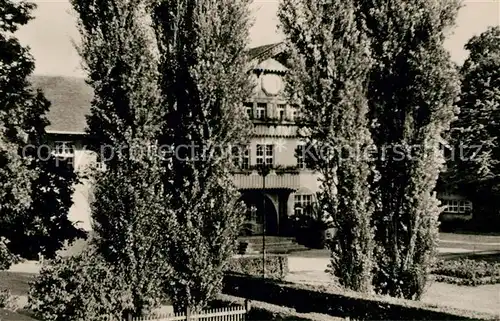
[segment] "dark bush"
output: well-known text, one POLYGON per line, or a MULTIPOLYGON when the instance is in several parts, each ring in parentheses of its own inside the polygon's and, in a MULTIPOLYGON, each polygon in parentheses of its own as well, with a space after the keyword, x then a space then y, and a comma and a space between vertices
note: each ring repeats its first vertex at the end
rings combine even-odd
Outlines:
POLYGON ((223 293, 291 308, 301 313, 320 313, 338 317, 362 320, 493 320, 497 316, 443 307, 435 307, 420 302, 372 295, 365 295, 349 291, 337 292, 326 288, 287 283, 269 279, 247 276, 227 274, 224 279, 223 293))
MULTIPOLYGON (((230 261, 226 271, 248 275, 258 276, 262 276, 263 261, 262 255, 246 255, 244 256, 233 257, 230 261)), ((288 257, 284 255, 268 255, 266 257, 266 262, 265 267, 266 277, 273 279, 283 280, 288 273, 288 257)))
POLYGON ((239 242, 238 247, 238 254, 242 255, 246 254, 247 250, 248 250, 249 244, 248 242, 239 242))
POLYGON ((326 247, 325 231, 333 226, 326 222, 321 218, 316 215, 301 215, 299 216, 294 216, 290 217, 290 225, 294 236, 299 244, 303 245, 310 248, 322 249, 326 247))

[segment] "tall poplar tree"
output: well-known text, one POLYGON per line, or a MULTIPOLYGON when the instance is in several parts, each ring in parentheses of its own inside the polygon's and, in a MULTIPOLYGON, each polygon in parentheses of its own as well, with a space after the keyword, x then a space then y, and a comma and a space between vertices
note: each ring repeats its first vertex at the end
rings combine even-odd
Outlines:
POLYGON ((93 241, 99 254, 114 268, 114 273, 133 289, 132 296, 133 305, 131 314, 139 317, 158 304, 161 297, 160 285, 167 272, 166 262, 161 252, 160 235, 166 232, 159 229, 159 222, 164 215, 164 196, 162 192, 162 169, 160 156, 155 149, 163 124, 163 109, 161 105, 158 68, 158 58, 153 30, 151 26, 147 3, 141 0, 73 0, 72 4, 78 15, 78 21, 82 38, 80 53, 86 65, 89 84, 95 89, 88 124, 88 137, 90 146, 105 164, 107 170, 94 176, 94 198, 92 209, 93 228, 95 237, 93 241))
POLYGON ((337 229, 336 244, 331 244, 333 272, 344 286, 357 291, 367 292, 371 291, 372 281, 372 263, 373 243, 370 222, 373 207, 370 200, 369 180, 371 172, 368 160, 361 152, 370 147, 371 140, 367 117, 368 107, 365 96, 367 77, 370 66, 369 45, 364 34, 357 29, 353 0, 333 1, 283 0, 279 13, 281 25, 287 39, 291 60, 290 78, 288 83, 291 99, 300 105, 302 117, 300 126, 306 129, 306 158, 308 165, 320 174, 321 190, 319 194, 319 208, 324 209, 332 218, 337 229))
POLYGON ((188 306, 193 312, 202 309, 220 290, 224 268, 233 253, 236 240, 245 213, 237 201, 240 196, 232 181, 230 146, 245 141, 249 123, 241 104, 250 94, 249 79, 246 74, 247 62, 245 51, 248 41, 250 9, 250 0, 159 0, 153 18, 155 22, 161 57, 162 91, 167 112, 165 134, 161 143, 172 147, 172 152, 166 161, 165 192, 168 196, 168 207, 173 213, 174 222, 167 226, 163 245, 169 262, 173 268, 173 277, 165 287, 173 301, 175 309, 181 311, 188 306))
POLYGON ((441 135, 448 129, 456 111, 453 105, 458 93, 458 81, 456 69, 443 45, 447 32, 453 24, 459 7, 458 0, 418 0, 409 2, 404 0, 385 0, 367 1, 357 0, 359 29, 365 30, 370 40, 374 63, 371 69, 368 96, 371 118, 374 124, 372 131, 374 141, 380 152, 376 165, 379 176, 374 190, 378 207, 374 216, 377 248, 377 268, 374 280, 376 290, 381 293, 408 298, 419 298, 422 294, 426 283, 428 270, 435 252, 438 233, 439 204, 434 191, 439 173, 442 167, 442 157, 436 149, 441 135))

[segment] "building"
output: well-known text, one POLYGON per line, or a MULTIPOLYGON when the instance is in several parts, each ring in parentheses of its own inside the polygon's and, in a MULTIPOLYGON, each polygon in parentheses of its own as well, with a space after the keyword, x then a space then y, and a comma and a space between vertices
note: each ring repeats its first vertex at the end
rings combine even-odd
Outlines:
MULTIPOLYGON (((234 181, 247 205, 247 219, 245 227, 248 234, 262 234, 265 216, 266 235, 281 235, 285 232, 290 216, 306 214, 315 200, 315 193, 320 189, 317 174, 305 167, 304 161, 299 152, 303 143, 298 139, 295 121, 298 116, 298 109, 287 103, 284 96, 284 76, 287 70, 283 45, 279 43, 254 48, 249 50, 251 61, 248 72, 253 78, 255 85, 252 97, 245 103, 244 107, 254 126, 253 134, 244 148, 239 148, 234 154, 234 162, 240 167, 234 174, 234 181), (271 171, 264 177, 258 168, 263 164, 270 165, 271 171)), ((92 90, 82 79, 62 77, 33 77, 33 85, 43 90, 45 95, 52 104, 48 117, 52 124, 48 127, 48 143, 59 157, 69 161, 77 172, 85 172, 95 160, 95 156, 85 148, 83 139, 86 122, 85 116, 90 113, 90 103, 92 99, 92 90)), ((83 181, 75 187, 74 204, 70 211, 70 218, 87 231, 91 228, 90 216, 91 186, 90 181, 83 181)), ((464 207, 459 199, 452 195, 446 195, 447 213, 459 216, 469 210, 469 203, 464 207)))
MULTIPOLYGON (((317 179, 313 173, 305 168, 301 159, 295 156, 296 149, 300 144, 296 137, 297 129, 293 122, 297 115, 297 110, 286 104, 283 95, 283 77, 287 69, 278 59, 282 51, 282 44, 272 44, 251 49, 249 53, 252 59, 249 71, 255 81, 255 90, 252 99, 245 103, 245 108, 254 125, 254 133, 243 152, 233 155, 240 168, 234 175, 234 182, 242 193, 242 198, 248 205, 248 221, 252 235, 262 233, 263 227, 263 212, 265 207, 268 234, 279 234, 288 217, 295 213, 303 213, 314 200, 314 195, 318 187, 317 179), (275 167, 264 180, 256 168, 259 164, 266 164, 275 167)), ((42 89, 46 97, 52 104, 48 115, 51 125, 47 128, 48 136, 47 143, 58 157, 73 166, 74 170, 84 174, 95 161, 95 155, 87 150, 83 139, 86 125, 86 116, 90 111, 90 105, 93 95, 92 89, 80 78, 41 76, 35 76, 32 80, 34 87, 42 89)), ((92 199, 91 182, 84 180, 75 186, 74 203, 70 211, 70 219, 86 230, 90 230, 90 203, 92 199)))

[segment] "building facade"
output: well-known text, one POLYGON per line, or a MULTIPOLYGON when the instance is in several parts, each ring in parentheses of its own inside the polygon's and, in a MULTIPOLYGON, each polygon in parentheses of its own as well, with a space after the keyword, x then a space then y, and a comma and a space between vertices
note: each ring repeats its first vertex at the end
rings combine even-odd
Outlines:
MULTIPOLYGON (((252 96, 245 102, 244 108, 253 125, 253 132, 246 145, 234 151, 233 160, 238 169, 234 174, 234 183, 241 193, 241 199, 247 204, 247 214, 244 233, 252 235, 260 235, 265 231, 267 235, 281 235, 285 233, 291 217, 295 215, 307 215, 315 201, 315 195, 319 188, 318 175, 306 168, 300 151, 303 145, 297 134, 298 128, 295 123, 299 116, 297 108, 287 103, 284 93, 285 85, 284 77, 287 71, 286 60, 282 44, 278 43, 254 48, 249 50, 251 61, 248 72, 255 86, 252 96), (264 164, 271 169, 265 177, 259 168, 264 164)), ((45 95, 52 105, 48 115, 51 124, 48 128, 48 144, 58 156, 71 166, 82 176, 96 164, 94 155, 85 148, 84 137, 87 116, 90 112, 90 104, 93 97, 92 90, 83 79, 63 77, 34 77, 32 80, 34 87, 42 89, 45 95)), ((75 187, 74 202, 69 215, 71 220, 86 230, 91 230, 92 183, 87 179, 83 179, 75 187)), ((464 217, 470 213, 471 203, 457 195, 444 195, 443 200, 447 215, 464 217)))
POLYGON ((249 234, 262 234, 265 222, 266 234, 279 235, 284 233, 289 219, 292 215, 301 215, 308 211, 315 200, 315 195, 319 188, 317 176, 313 171, 306 169, 301 151, 302 142, 298 139, 296 121, 299 115, 296 107, 287 103, 284 91, 285 83, 284 78, 287 68, 281 60, 282 54, 281 44, 256 48, 253 50, 266 49, 253 59, 253 64, 249 71, 255 87, 252 96, 244 105, 245 110, 253 125, 253 132, 246 148, 240 155, 235 155, 235 162, 240 169, 233 175, 235 184, 242 194, 242 198, 247 205, 247 219, 244 231, 249 234), (269 166, 270 170, 266 176, 259 168, 263 165, 269 166))

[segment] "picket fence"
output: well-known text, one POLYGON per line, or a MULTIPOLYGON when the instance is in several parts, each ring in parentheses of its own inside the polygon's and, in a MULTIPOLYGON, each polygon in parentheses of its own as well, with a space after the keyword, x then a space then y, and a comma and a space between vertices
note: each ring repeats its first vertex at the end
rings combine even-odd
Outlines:
POLYGON ((216 309, 206 310, 198 314, 191 314, 188 312, 149 317, 140 318, 129 318, 129 320, 136 321, 244 321, 247 311, 248 307, 239 306, 234 307, 228 307, 216 309))

